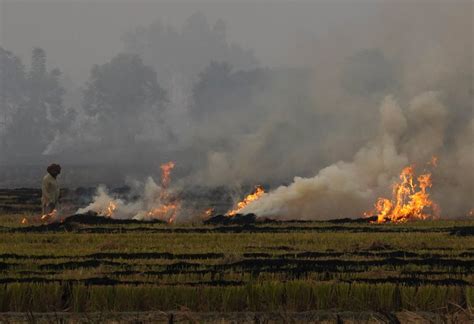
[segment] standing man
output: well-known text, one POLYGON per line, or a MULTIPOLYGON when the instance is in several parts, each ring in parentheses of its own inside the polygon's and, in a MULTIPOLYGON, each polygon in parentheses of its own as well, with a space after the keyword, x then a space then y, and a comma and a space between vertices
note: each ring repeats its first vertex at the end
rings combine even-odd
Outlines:
POLYGON ((57 164, 51 164, 47 169, 47 174, 43 177, 42 184, 42 200, 41 198, 43 215, 47 215, 54 211, 58 206, 60 190, 59 185, 56 178, 60 174, 61 170, 61 166, 57 164))

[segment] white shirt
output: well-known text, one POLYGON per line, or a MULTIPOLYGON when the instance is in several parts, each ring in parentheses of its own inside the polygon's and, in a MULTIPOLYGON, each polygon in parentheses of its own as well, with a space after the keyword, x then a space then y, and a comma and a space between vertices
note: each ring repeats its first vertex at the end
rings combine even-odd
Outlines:
POLYGON ((58 182, 52 175, 48 173, 43 177, 42 184, 42 198, 41 200, 43 205, 47 205, 52 203, 57 204, 59 199, 60 190, 58 182))

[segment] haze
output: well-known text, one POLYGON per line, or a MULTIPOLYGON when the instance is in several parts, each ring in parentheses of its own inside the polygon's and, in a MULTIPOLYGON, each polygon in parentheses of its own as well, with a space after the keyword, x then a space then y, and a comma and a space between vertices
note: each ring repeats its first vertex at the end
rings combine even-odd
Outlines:
POLYGON ((446 214, 469 211, 474 186, 473 167, 473 1, 214 1, 5 1, 1 3, 0 43, 3 58, 0 142, 2 146, 0 183, 2 187, 36 186, 46 164, 56 160, 64 166, 63 183, 70 187, 143 182, 147 176, 158 176, 160 162, 176 161, 175 183, 181 187, 204 186, 233 186, 267 184, 272 187, 297 182, 289 190, 283 189, 256 209, 269 214, 290 210, 294 216, 312 209, 325 216, 337 206, 341 215, 354 205, 361 211, 381 193, 386 193, 402 168, 409 164, 423 165, 434 155, 439 156, 438 181, 434 194, 444 201, 446 214), (324 197, 326 205, 306 203, 315 196, 324 197))
POLYGON ((3 0, 1 10, 1 44, 28 61, 32 47, 41 47, 45 49, 52 65, 58 66, 76 82, 86 81, 92 64, 102 64, 124 48, 121 38, 124 33, 140 25, 145 26, 157 20, 179 28, 188 17, 197 12, 204 13, 211 23, 222 18, 228 25, 229 40, 255 51, 258 58, 266 65, 299 65, 300 61, 294 54, 294 50, 304 42, 313 40, 328 33, 329 29, 343 26, 352 22, 369 18, 375 9, 372 1, 361 1, 357 5, 347 2, 317 1, 313 2, 295 1, 237 1, 233 0, 215 1, 123 1, 103 0, 15 1, 3 0))

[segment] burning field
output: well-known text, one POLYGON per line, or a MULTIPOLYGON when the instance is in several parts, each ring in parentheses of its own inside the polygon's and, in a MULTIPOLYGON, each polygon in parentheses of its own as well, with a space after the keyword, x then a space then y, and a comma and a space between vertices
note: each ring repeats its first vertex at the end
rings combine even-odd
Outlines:
POLYGON ((260 316, 262 320, 278 320, 277 310, 285 309, 285 315, 294 320, 338 320, 338 310, 353 311, 346 314, 347 319, 366 320, 372 318, 403 321, 406 312, 426 311, 439 320, 469 321, 474 303, 474 221, 469 213, 459 220, 443 220, 441 208, 432 195, 438 159, 433 156, 428 163, 404 166, 392 181, 388 195, 374 198, 371 209, 341 217, 293 217, 295 210, 305 210, 306 195, 313 192, 315 183, 321 183, 324 171, 313 179, 297 179, 288 186, 266 189, 262 186, 248 187, 242 196, 220 189, 179 190, 173 185, 172 173, 177 163, 171 161, 162 164, 160 182, 150 177, 141 187, 110 190, 104 187, 63 192, 62 206, 47 215, 38 215, 39 196, 36 190, 5 190, 0 193, 5 214, 0 245, 0 267, 2 271, 0 293, 2 311, 68 312, 167 311, 151 316, 156 320, 172 320, 197 316, 202 320, 230 319, 230 312, 238 312, 240 321, 246 316, 260 316), (287 204, 275 203, 276 196, 282 198, 287 204), (329 315, 322 310, 333 310, 329 315))
POLYGON ((137 311, 166 311, 161 313, 148 313, 156 320, 185 319, 190 316, 206 321, 230 318, 231 312, 238 312, 240 321, 248 317, 278 321, 278 316, 302 320, 375 319, 389 320, 425 311, 440 319, 450 318, 457 322, 467 321, 474 305, 474 220, 453 221, 438 219, 437 206, 430 196, 431 174, 424 171, 417 174, 414 165, 404 168, 392 189, 392 197, 375 199, 373 210, 359 217, 321 221, 287 220, 246 213, 253 204, 273 193, 257 185, 239 200, 218 191, 200 192, 201 206, 189 204, 197 197, 173 190, 171 175, 174 163, 166 163, 161 166, 162 176, 158 184, 149 178, 141 196, 133 197, 129 189, 64 191, 63 209, 68 208, 74 216, 54 215, 37 215, 38 195, 36 190, 5 190, 0 192, 2 206, 9 206, 4 211, 0 250, 1 285, 0 289, 1 311, 19 312, 23 311, 85 313, 137 311), (73 207, 85 203, 88 207, 77 210, 73 207), (338 310, 353 311, 339 315, 338 310), (278 315, 283 308, 286 315, 278 315), (194 210, 193 216, 184 216, 194 210), (84 200, 85 191, 90 195, 84 200))
MULTIPOLYGON (((367 222, 382 223, 399 223, 428 220, 470 218, 472 214, 472 172, 465 171, 472 159, 472 142, 462 141, 450 151, 443 147, 443 143, 449 140, 445 131, 447 127, 445 120, 448 110, 436 92, 428 91, 417 96, 408 103, 406 108, 402 107, 393 96, 386 96, 380 105, 377 117, 378 129, 374 136, 358 149, 351 159, 334 163, 321 169, 312 177, 295 177, 288 185, 272 186, 261 186, 257 182, 237 192, 231 192, 228 186, 220 186, 224 196, 205 197, 207 188, 192 188, 195 182, 185 178, 177 185, 171 180, 178 161, 169 161, 160 166, 161 175, 158 182, 152 176, 142 183, 135 183, 128 193, 118 195, 103 186, 99 187, 91 201, 85 202, 69 212, 80 214, 91 212, 114 219, 155 220, 171 223, 199 223, 205 220, 216 224, 219 219, 228 223, 237 215, 254 215, 257 221, 317 221, 347 218, 355 219, 364 218, 367 222)), ((43 224, 60 220, 54 212, 52 215, 43 215, 43 224)), ((467 136, 474 131, 474 124, 470 123, 465 130, 467 136)))
MULTIPOLYGON (((254 322, 404 322, 425 319, 434 322, 472 323, 474 306, 474 221, 473 210, 474 120, 466 107, 472 107, 472 88, 463 88, 469 105, 456 107, 457 83, 443 92, 440 85, 395 88, 369 96, 363 91, 357 95, 335 91, 335 98, 313 98, 313 91, 302 97, 298 85, 294 96, 286 93, 291 84, 285 77, 284 92, 275 78, 281 71, 257 77, 272 83, 256 88, 256 107, 221 114, 223 103, 208 113, 181 111, 164 125, 146 124, 139 132, 119 130, 113 118, 87 117, 73 127, 70 144, 58 135, 45 152, 64 145, 77 149, 72 138, 81 137, 84 152, 90 152, 89 141, 108 128, 99 121, 111 120, 114 132, 106 131, 107 136, 118 136, 93 158, 105 165, 123 156, 133 157, 131 172, 142 167, 140 176, 120 169, 120 183, 125 180, 128 186, 62 189, 60 203, 50 212, 41 215, 40 189, 0 189, 0 312, 18 313, 18 321, 50 320, 59 312, 66 317, 81 313, 82 321, 100 321, 102 312, 134 314, 131 321, 254 322), (300 100, 304 106, 291 111, 300 100), (162 146, 155 152, 150 152, 153 145, 162 146), (91 131, 98 122, 100 132, 91 131)), ((213 63, 199 76, 212 78, 193 88, 198 103, 208 107, 208 86, 215 86, 220 97, 220 80, 234 75, 231 67, 213 63)), ((247 97, 231 89, 264 72, 237 71, 224 97, 247 97)), ((354 56, 355 62, 365 57, 371 65, 382 53, 370 51, 354 56)), ((134 110, 125 118, 138 126, 152 115, 155 109, 135 120, 134 110)), ((107 65, 94 68, 94 79, 111 68, 107 65)), ((13 317, 0 314, 0 321, 11 321, 13 317)), ((103 137, 93 149, 109 142, 103 137)), ((60 176, 70 181, 70 171, 60 176)), ((128 63, 121 55, 115 62, 128 63)), ((94 97, 97 89, 89 89, 88 94, 94 97)), ((109 108, 122 103, 114 100, 109 108)), ((131 85, 117 87, 121 91, 131 85)))
POLYGON ((295 178, 291 184, 274 188, 258 185, 244 188, 239 195, 224 188, 184 188, 174 185, 172 177, 176 162, 171 161, 161 164, 159 182, 150 177, 141 185, 110 190, 104 186, 89 189, 63 190, 61 205, 49 214, 39 215, 39 194, 37 190, 2 190, 0 205, 4 210, 0 258, 0 303, 1 311, 70 312, 83 313, 137 311, 141 312, 166 311, 152 315, 155 321, 196 316, 203 321, 230 319, 230 312, 263 320, 278 320, 277 311, 283 310, 293 320, 338 320, 344 315, 349 320, 366 320, 374 317, 388 322, 423 310, 438 320, 471 321, 474 302, 474 221, 471 210, 456 219, 443 218, 443 211, 434 194, 437 181, 438 157, 432 156, 428 162, 402 165, 403 158, 395 164, 400 166, 398 176, 388 177, 386 166, 377 172, 377 182, 371 183, 374 171, 365 169, 366 155, 371 150, 387 149, 387 142, 367 144, 350 163, 338 163, 320 171, 314 178, 295 178), (351 311, 341 316, 339 310, 351 311))
MULTIPOLYGON (((141 195, 132 199, 124 200, 109 194, 104 186, 98 188, 93 200, 87 207, 78 209, 76 213, 81 214, 92 212, 99 216, 115 219, 156 220, 168 223, 206 221, 214 224, 220 219, 227 222, 232 222, 232 218, 245 214, 249 214, 263 201, 269 196, 275 195, 282 187, 273 192, 266 193, 262 185, 257 185, 252 192, 245 196, 242 200, 234 202, 230 209, 217 216, 215 207, 208 206, 203 208, 183 203, 179 193, 170 189, 172 171, 175 166, 175 162, 171 161, 161 165, 161 178, 160 185, 156 184, 153 178, 148 178, 141 195)), ((385 223, 384 222, 398 223, 418 220, 439 219, 440 215, 440 206, 431 198, 430 191, 432 184, 432 173, 426 170, 420 175, 415 175, 415 165, 404 167, 399 176, 399 180, 392 185, 392 198, 379 197, 376 201, 372 210, 359 216, 369 222, 385 223)), ((51 223, 61 221, 57 214, 57 209, 49 214, 40 216, 41 223, 51 223)), ((265 220, 272 220, 285 219, 284 215, 277 214, 259 218, 265 220)), ((432 168, 437 166, 437 158, 433 157, 427 165, 432 168)), ((255 220, 260 215, 251 213, 255 220)), ((21 223, 26 224, 28 220, 24 218, 21 223)), ((469 212, 466 216, 470 216, 469 212)))

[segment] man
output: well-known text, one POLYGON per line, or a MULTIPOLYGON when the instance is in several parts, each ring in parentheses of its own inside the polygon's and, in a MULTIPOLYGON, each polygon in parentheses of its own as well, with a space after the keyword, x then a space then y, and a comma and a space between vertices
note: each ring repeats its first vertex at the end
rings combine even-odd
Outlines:
POLYGON ((61 166, 57 164, 51 164, 47 169, 47 174, 43 177, 42 184, 42 205, 43 215, 49 214, 55 210, 58 206, 60 190, 59 185, 56 178, 60 174, 61 170, 61 166))

